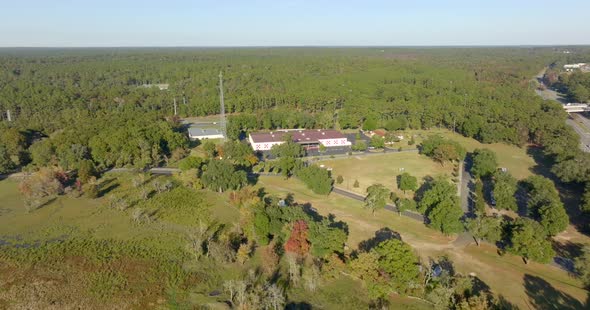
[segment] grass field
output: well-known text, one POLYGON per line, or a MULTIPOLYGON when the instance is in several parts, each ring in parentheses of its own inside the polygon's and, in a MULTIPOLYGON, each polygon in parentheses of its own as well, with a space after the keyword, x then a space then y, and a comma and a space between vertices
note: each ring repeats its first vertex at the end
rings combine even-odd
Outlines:
POLYGON ((536 164, 534 160, 527 152, 527 148, 520 148, 516 146, 501 143, 483 144, 474 139, 465 137, 459 134, 443 129, 432 129, 430 130, 413 130, 405 131, 404 134, 411 135, 415 135, 419 136, 416 140, 417 144, 421 143, 422 139, 435 134, 457 141, 470 152, 478 148, 488 148, 496 153, 498 160, 499 166, 507 168, 512 175, 518 179, 524 179, 532 174, 532 170, 536 164))
MULTIPOLYGON (((161 307, 172 300, 185 300, 187 291, 182 291, 169 295, 167 281, 178 279, 186 283, 193 282, 185 290, 195 290, 203 286, 182 275, 177 268, 183 267, 176 262, 186 259, 187 232, 198 223, 186 223, 186 219, 197 217, 205 211, 218 221, 227 225, 233 225, 239 217, 238 210, 229 204, 225 196, 203 191, 195 203, 207 203, 200 208, 194 206, 193 216, 180 218, 174 214, 178 210, 161 210, 158 220, 139 224, 132 220, 131 213, 134 208, 153 208, 153 206, 137 200, 137 190, 132 187, 129 174, 108 175, 101 180, 110 191, 101 199, 76 198, 61 196, 37 210, 27 213, 17 189, 18 182, 10 179, 0 181, 0 251, 5 251, 1 247, 4 243, 18 244, 29 252, 13 255, 25 255, 25 261, 12 262, 12 256, 5 257, 0 253, 0 310, 9 305, 26 308, 47 308, 53 300, 60 300, 54 307, 60 308, 148 308, 161 307), (122 211, 106 207, 110 195, 126 198, 132 203, 128 210, 122 211), (47 242, 51 246, 67 249, 54 252, 41 245, 47 242), (26 261, 36 256, 40 258, 34 265, 26 261), (120 282, 121 288, 109 288, 120 282), (98 276, 98 270, 102 270, 105 275, 98 276), (39 293, 43 297, 33 297, 39 293)), ((232 277, 241 271, 241 266, 228 265, 214 268, 222 274, 225 267, 232 277)), ((156 180, 163 182, 169 177, 147 178, 148 184, 156 180)), ((213 303, 217 298, 205 297, 213 303)), ((216 282, 207 281, 208 285, 217 285, 216 282)))
POLYGON ((450 177, 452 172, 452 164, 440 165, 429 158, 414 152, 404 152, 400 153, 386 153, 368 156, 351 156, 347 158, 324 160, 317 162, 328 168, 332 168, 332 174, 335 179, 339 175, 343 176, 344 182, 339 186, 351 191, 365 195, 367 187, 377 183, 381 183, 391 190, 397 190, 396 176, 405 172, 417 177, 421 183, 424 177, 431 176, 445 175, 450 177), (359 188, 353 187, 355 180, 359 182, 359 188))
POLYGON ((534 263, 524 264, 520 257, 507 254, 503 256, 498 255, 494 246, 484 244, 478 248, 473 242, 468 244, 443 235, 415 221, 384 210, 378 212, 373 217, 369 211, 363 209, 362 203, 333 194, 327 197, 314 194, 310 191, 298 180, 286 180, 276 177, 261 177, 259 183, 267 192, 279 195, 293 194, 297 202, 309 203, 323 215, 332 214, 349 225, 349 233, 348 244, 353 248, 357 247, 359 242, 373 237, 375 231, 387 227, 399 233, 404 241, 412 245, 423 259, 430 257, 445 255, 449 256, 455 264, 457 270, 465 274, 474 273, 497 295, 501 295, 509 301, 523 309, 582 309, 589 292, 582 288, 582 284, 562 270, 554 266, 534 263))

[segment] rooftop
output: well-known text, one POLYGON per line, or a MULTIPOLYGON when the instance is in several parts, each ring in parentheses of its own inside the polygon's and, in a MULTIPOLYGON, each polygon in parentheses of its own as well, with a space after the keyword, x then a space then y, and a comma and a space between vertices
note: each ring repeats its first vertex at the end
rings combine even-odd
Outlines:
POLYGON ((293 137, 293 141, 299 143, 316 143, 320 140, 329 139, 342 139, 346 138, 342 133, 336 130, 328 130, 318 129, 316 130, 282 130, 274 131, 266 133, 254 133, 250 134, 251 138, 254 143, 277 142, 283 141, 283 136, 290 133, 293 137))
POLYGON ((188 130, 189 135, 192 136, 207 136, 218 135, 222 135, 221 131, 217 129, 211 128, 206 128, 190 127, 188 130))

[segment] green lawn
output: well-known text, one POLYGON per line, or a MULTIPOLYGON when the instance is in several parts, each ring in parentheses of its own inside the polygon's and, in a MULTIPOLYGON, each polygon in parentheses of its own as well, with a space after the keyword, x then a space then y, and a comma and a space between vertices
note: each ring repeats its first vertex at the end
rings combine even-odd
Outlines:
POLYGON ((351 156, 347 158, 333 159, 318 161, 318 165, 323 165, 327 168, 331 168, 334 179, 339 175, 343 176, 344 182, 337 186, 365 195, 367 187, 377 183, 381 183, 391 190, 397 190, 396 177, 401 173, 406 172, 418 178, 421 184, 424 177, 431 176, 445 175, 450 177, 452 172, 452 164, 440 165, 429 158, 414 152, 405 152, 401 153, 388 153, 366 156, 351 156), (353 187, 356 179, 359 183, 359 188, 353 187))
POLYGON ((483 144, 474 139, 465 137, 459 134, 443 129, 432 129, 430 130, 409 130, 404 132, 404 135, 418 135, 419 137, 415 139, 417 144, 421 143, 422 139, 434 134, 438 134, 444 137, 449 138, 458 142, 470 152, 478 148, 488 148, 496 153, 498 160, 499 166, 507 168, 512 175, 518 179, 524 179, 532 174, 531 170, 536 164, 533 158, 527 153, 528 149, 502 143, 483 144))
POLYGON ((564 271, 553 266, 531 262, 525 265, 521 258, 508 254, 499 257, 495 247, 484 244, 478 248, 474 243, 467 245, 455 241, 453 237, 447 237, 414 220, 383 210, 372 216, 370 211, 363 209, 363 203, 331 193, 328 197, 314 194, 296 179, 285 180, 279 177, 261 177, 259 184, 267 192, 279 195, 293 194, 296 202, 309 203, 322 215, 333 214, 336 220, 347 222, 349 229, 348 245, 355 249, 359 242, 372 237, 377 230, 387 227, 399 233, 404 241, 413 246, 424 260, 434 256, 448 255, 454 263, 457 271, 466 274, 473 273, 492 289, 494 293, 502 296, 522 309, 529 309, 538 291, 554 292, 546 301, 556 309, 570 305, 570 309, 576 309, 584 303, 588 294, 580 282, 564 271), (524 281, 525 277, 536 281, 524 281))

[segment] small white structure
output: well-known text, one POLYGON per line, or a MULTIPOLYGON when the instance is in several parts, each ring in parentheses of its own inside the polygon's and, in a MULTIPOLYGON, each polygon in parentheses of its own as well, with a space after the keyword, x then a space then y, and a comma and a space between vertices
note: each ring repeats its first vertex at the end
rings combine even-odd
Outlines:
POLYGON ((216 129, 206 128, 190 127, 188 130, 188 135, 190 140, 194 140, 215 139, 223 139, 224 137, 223 133, 220 130, 216 129))

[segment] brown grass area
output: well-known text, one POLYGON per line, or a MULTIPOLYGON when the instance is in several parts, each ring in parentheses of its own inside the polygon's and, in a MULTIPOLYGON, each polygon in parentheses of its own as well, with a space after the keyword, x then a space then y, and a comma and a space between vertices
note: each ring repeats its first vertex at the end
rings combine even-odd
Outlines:
POLYGON ((421 183, 424 177, 429 176, 445 175, 450 176, 452 172, 452 164, 447 164, 443 166, 437 163, 425 156, 412 152, 404 152, 402 153, 386 153, 377 155, 365 156, 353 156, 343 159, 336 159, 319 161, 318 164, 322 164, 328 168, 332 168, 332 174, 335 179, 338 175, 342 175, 344 179, 344 183, 339 186, 348 190, 365 195, 367 187, 377 183, 381 183, 391 190, 401 193, 397 188, 396 177, 402 173, 406 172, 418 178, 421 183), (359 181, 360 188, 354 188, 355 179, 359 181))

